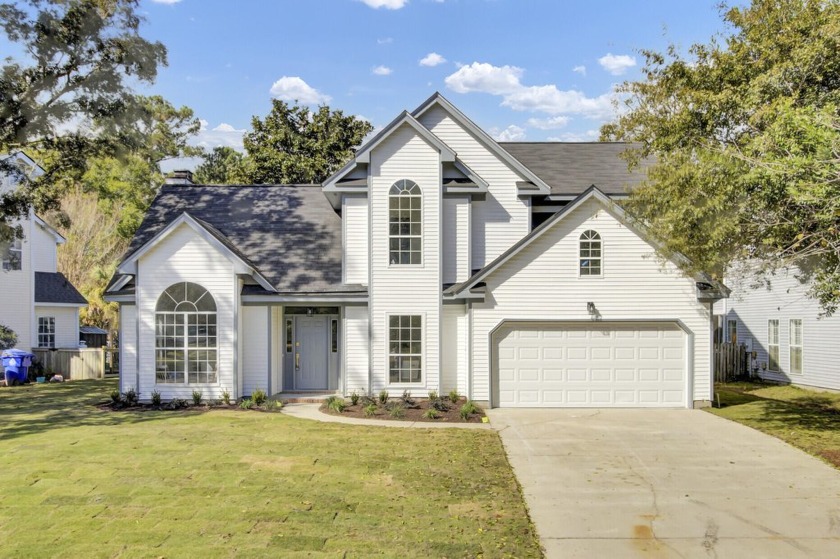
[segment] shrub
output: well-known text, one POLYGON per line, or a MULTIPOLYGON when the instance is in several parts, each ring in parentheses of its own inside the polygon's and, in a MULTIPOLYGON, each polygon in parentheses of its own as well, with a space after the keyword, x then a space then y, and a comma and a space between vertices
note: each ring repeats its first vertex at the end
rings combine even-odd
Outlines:
POLYGON ((226 390, 223 390, 221 394, 221 398, 222 402, 226 405, 230 405, 231 396, 229 390, 225 389, 226 390))
POLYGON ((151 401, 152 405, 160 407, 161 403, 161 395, 159 391, 155 390, 153 390, 151 394, 151 401))
POLYGON ((14 348, 18 342, 18 337, 16 333, 11 329, 4 325, 0 324, 0 351, 14 348))
POLYGON ((466 421, 469 417, 469 416, 478 412, 478 407, 470 400, 466 401, 460 409, 460 417, 466 421))
POLYGON ((396 403, 390 407, 389 414, 392 418, 397 418, 397 419, 405 417, 405 409, 402 403, 396 403))
POLYGON ((202 394, 199 390, 193 390, 192 393, 192 397, 193 403, 196 407, 197 406, 201 405, 203 397, 202 394))
POLYGON ((351 403, 354 407, 355 406, 359 403, 360 397, 360 396, 357 391, 354 390, 351 394, 350 397, 351 403))
POLYGON ((249 398, 244 398, 240 401, 239 406, 242 409, 251 409, 254 405, 252 400, 249 398))
POLYGON ((405 390, 400 397, 401 402, 407 409, 415 406, 415 400, 411 396, 410 390, 405 390))
POLYGON ((119 405, 122 401, 122 394, 116 389, 114 389, 110 394, 111 401, 112 405, 119 405))
POLYGON ((449 392, 449 399, 452 403, 456 403, 460 400, 460 396, 457 390, 458 389, 454 389, 449 392))
POLYGON ((342 397, 336 396, 330 396, 326 402, 329 410, 338 413, 342 413, 346 407, 346 403, 342 397))
POLYGON ((438 392, 433 390, 428 392, 428 397, 429 401, 433 401, 438 400, 439 396, 438 392))
POLYGON ((270 399, 266 401, 265 408, 268 411, 279 411, 283 405, 281 401, 270 399))
POLYGON ((131 406, 137 404, 138 400, 138 395, 135 389, 132 387, 127 390, 123 395, 125 400, 126 405, 131 406))
POLYGON ((389 395, 388 391, 384 390, 381 390, 378 396, 379 402, 383 405, 387 403, 389 399, 389 395))
POLYGON ((436 419, 440 416, 439 412, 435 409, 433 408, 429 408, 423 413, 423 417, 429 419, 436 419))
POLYGON ((446 401, 440 398, 434 400, 430 400, 429 404, 429 408, 439 412, 447 412, 450 408, 446 401))
POLYGON ((261 389, 257 389, 252 393, 251 397, 253 401, 256 406, 260 406, 264 404, 267 399, 267 395, 265 391, 261 389))
POLYGON ((376 404, 377 403, 370 403, 366 405, 363 409, 365 417, 371 417, 375 415, 378 408, 376 404))
POLYGON ((364 407, 368 407, 366 406, 372 405, 376 408, 378 400, 374 397, 369 395, 365 395, 361 397, 361 405, 364 407))

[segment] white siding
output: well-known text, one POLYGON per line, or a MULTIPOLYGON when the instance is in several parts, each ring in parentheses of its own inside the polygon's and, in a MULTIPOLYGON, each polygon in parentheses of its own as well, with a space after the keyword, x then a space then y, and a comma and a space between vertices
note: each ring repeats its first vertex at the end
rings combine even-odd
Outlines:
POLYGON ((807 295, 808 285, 803 285, 790 273, 783 270, 770 278, 771 289, 750 287, 751 279, 733 280, 728 284, 733 291, 727 302, 727 313, 724 319, 737 321, 738 342, 757 352, 756 362, 759 368, 759 375, 770 380, 840 390, 840 362, 837 358, 837 343, 840 338, 840 317, 818 318, 821 311, 819 304, 807 295), (801 319, 803 334, 803 371, 801 375, 790 373, 790 319, 801 319), (768 323, 770 319, 779 319, 779 372, 766 371, 762 365, 768 363, 768 323))
POLYGON ((54 317, 55 321, 55 348, 77 348, 79 339, 79 324, 78 317, 79 309, 76 307, 63 307, 43 306, 39 305, 35 307, 35 314, 33 340, 37 347, 37 330, 39 317, 54 317))
POLYGON ((137 334, 137 314, 135 305, 130 305, 124 304, 120 306, 120 329, 119 333, 120 353, 119 359, 120 375, 120 391, 125 392, 128 388, 136 386, 137 358, 137 346, 136 342, 137 334))
POLYGON ((471 258, 472 262, 471 269, 479 269, 497 257, 529 232, 530 216, 529 205, 518 197, 516 183, 522 178, 454 120, 440 106, 430 108, 420 117, 419 121, 454 150, 462 161, 487 182, 489 191, 485 200, 472 202, 471 229, 472 245, 471 258))
POLYGON ((344 341, 343 346, 344 350, 343 355, 345 382, 345 390, 348 395, 354 391, 360 394, 366 394, 368 390, 369 358, 369 323, 367 306, 346 306, 344 310, 344 320, 343 327, 344 341))
POLYGON ((463 305, 444 305, 442 316, 441 361, 441 392, 448 392, 454 388, 461 394, 467 394, 467 323, 466 310, 463 305))
POLYGON ((469 244, 470 228, 469 222, 470 206, 468 198, 443 198, 443 230, 441 242, 443 279, 443 283, 454 283, 464 281, 470 276, 470 248, 469 244))
POLYGON ((0 270, 0 323, 12 329, 18 335, 18 342, 17 347, 21 349, 29 349, 37 345, 37 338, 33 338, 34 290, 34 279, 31 254, 32 239, 31 235, 32 225, 31 220, 25 220, 22 224, 24 232, 24 238, 22 242, 22 255, 21 270, 8 271, 0 270))
POLYGON ((33 223, 31 227, 33 241, 31 245, 32 255, 32 263, 34 271, 55 273, 57 270, 57 247, 55 237, 38 225, 33 223))
POLYGON ((344 246, 345 255, 344 260, 344 271, 345 283, 367 285, 369 277, 369 259, 368 200, 362 197, 345 197, 343 201, 344 206, 342 215, 344 246))
POLYGON ((157 389, 165 400, 176 398, 190 399, 193 389, 201 389, 205 398, 218 398, 225 387, 235 399, 240 395, 234 385, 235 310, 238 304, 237 282, 235 278, 233 264, 187 225, 182 224, 139 260, 137 280, 139 324, 140 386, 136 387, 142 399, 149 399, 152 389, 157 389), (217 306, 218 342, 218 360, 219 382, 209 385, 155 384, 155 307, 160 294, 171 285, 183 281, 194 282, 207 289, 213 296, 217 306))
POLYGON ((473 313, 473 375, 472 398, 484 401, 489 400, 490 358, 490 332, 504 320, 592 320, 587 311, 587 302, 593 302, 602 320, 680 320, 693 335, 693 352, 689 352, 689 372, 693 364, 694 383, 693 400, 710 400, 710 315, 708 307, 696 302, 695 281, 684 276, 670 263, 663 266, 653 255, 653 248, 608 212, 596 200, 590 200, 556 223, 551 229, 487 278, 487 297, 485 303, 475 303, 473 313), (580 278, 578 274, 579 235, 587 229, 597 230, 603 241, 603 278, 580 278))
POLYGON ((371 152, 371 266, 370 307, 371 311, 373 390, 378 391, 383 388, 396 391, 404 389, 415 390, 419 393, 439 388, 439 351, 441 284, 440 261, 441 169, 438 152, 422 138, 408 125, 404 125, 371 152), (418 184, 422 193, 422 224, 423 252, 421 265, 389 265, 388 228, 388 194, 392 185, 399 179, 409 179, 418 184), (423 316, 422 349, 423 378, 421 383, 395 385, 388 382, 388 340, 387 317, 394 314, 407 315, 419 315, 423 316))
POLYGON ((248 396, 258 389, 269 392, 269 307, 247 306, 241 308, 240 314, 242 325, 242 340, 243 352, 241 357, 243 374, 243 395, 248 396))

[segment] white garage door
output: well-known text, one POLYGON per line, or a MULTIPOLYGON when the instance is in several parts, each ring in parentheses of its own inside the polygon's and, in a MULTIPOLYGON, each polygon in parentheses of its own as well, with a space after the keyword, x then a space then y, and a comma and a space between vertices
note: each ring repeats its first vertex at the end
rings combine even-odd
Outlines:
POLYGON ((686 407, 686 353, 684 332, 674 323, 548 323, 536 325, 511 325, 503 327, 495 336, 494 405, 504 407, 686 407))

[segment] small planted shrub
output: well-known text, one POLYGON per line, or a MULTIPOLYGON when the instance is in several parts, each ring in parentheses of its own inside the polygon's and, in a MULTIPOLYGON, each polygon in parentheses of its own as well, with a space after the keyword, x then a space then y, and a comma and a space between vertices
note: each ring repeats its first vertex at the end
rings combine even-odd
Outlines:
POLYGON ((175 410, 184 408, 188 407, 188 403, 185 399, 173 398, 167 406, 170 409, 175 410))
POLYGON ((449 404, 445 400, 438 398, 439 399, 429 400, 429 408, 439 412, 447 412, 450 408, 449 404))
POLYGON ((247 409, 252 409, 254 402, 249 398, 244 398, 240 401, 239 406, 239 408, 249 410, 247 409))
POLYGON ((363 395, 360 400, 363 407, 368 407, 366 406, 372 405, 376 408, 378 400, 374 397, 369 395, 363 395))
POLYGON ((351 404, 354 406, 358 405, 360 398, 360 396, 357 391, 354 390, 351 394, 350 396, 351 404))
POLYGON ((111 402, 113 406, 119 405, 122 401, 122 394, 116 389, 114 389, 110 394, 111 402))
POLYGON ((478 412, 478 407, 470 400, 469 400, 461 406, 460 411, 460 416, 463 420, 467 420, 470 416, 470 415, 474 414, 478 412))
POLYGON ((449 398, 450 402, 455 403, 456 403, 460 400, 460 396, 457 390, 458 389, 454 389, 449 392, 449 398))
POLYGON ((151 402, 153 406, 155 406, 159 407, 161 404, 161 395, 159 391, 155 390, 153 390, 151 394, 151 402))
POLYGON ((400 401, 402 402, 403 406, 407 408, 411 408, 415 406, 415 400, 411 396, 410 390, 405 390, 400 397, 400 401))
POLYGON ((405 408, 401 402, 398 402, 391 406, 390 405, 389 414, 391 417, 396 419, 400 419, 405 417, 405 408))
POLYGON ((267 399, 267 395, 265 391, 261 389, 257 389, 252 393, 251 397, 253 401, 256 406, 261 406, 265 403, 267 399))
POLYGON ((387 403, 389 399, 389 395, 388 391, 384 390, 380 391, 380 392, 378 396, 379 402, 383 405, 387 403))
POLYGON ((202 393, 198 390, 193 390, 192 393, 192 397, 193 403, 196 407, 197 406, 201 405, 203 398, 202 393))
POLYGON ((428 397, 429 401, 434 401, 439 399, 439 395, 437 391, 433 390, 428 392, 428 397))
POLYGON ((372 417, 376 414, 378 407, 375 403, 370 403, 366 405, 365 405, 363 409, 363 410, 365 417, 372 417))
POLYGON ((427 419, 436 419, 440 417, 440 413, 435 409, 434 408, 430 408, 426 410, 425 410, 423 414, 423 417, 427 419))
POLYGON ((282 407, 282 402, 275 400, 270 399, 266 401, 265 406, 266 411, 279 411, 282 407))
POLYGON ((136 391, 133 387, 126 390, 123 394, 124 399, 127 406, 132 406, 137 404, 138 400, 138 396, 136 391))
POLYGON ((342 413, 346 407, 346 403, 342 397, 336 396, 331 396, 327 399, 326 403, 329 410, 337 413, 342 413))
POLYGON ((226 405, 230 405, 231 401, 231 396, 229 390, 226 389, 222 391, 221 396, 221 401, 226 405))

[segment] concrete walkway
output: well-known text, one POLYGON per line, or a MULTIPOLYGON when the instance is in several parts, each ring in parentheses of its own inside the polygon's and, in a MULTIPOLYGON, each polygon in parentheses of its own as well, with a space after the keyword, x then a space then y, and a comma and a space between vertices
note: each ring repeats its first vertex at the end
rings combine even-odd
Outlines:
POLYGON ((840 471, 772 437, 699 410, 535 410, 489 409, 492 426, 498 429, 548 557, 581 558, 667 557, 704 558, 840 558, 840 471))
POLYGON ((444 423, 409 421, 367 419, 338 416, 324 413, 319 410, 321 404, 313 403, 291 403, 286 405, 280 410, 287 415, 298 418, 327 422, 369 426, 376 426, 406 428, 450 428, 473 429, 492 429, 491 424, 479 423, 444 423))

